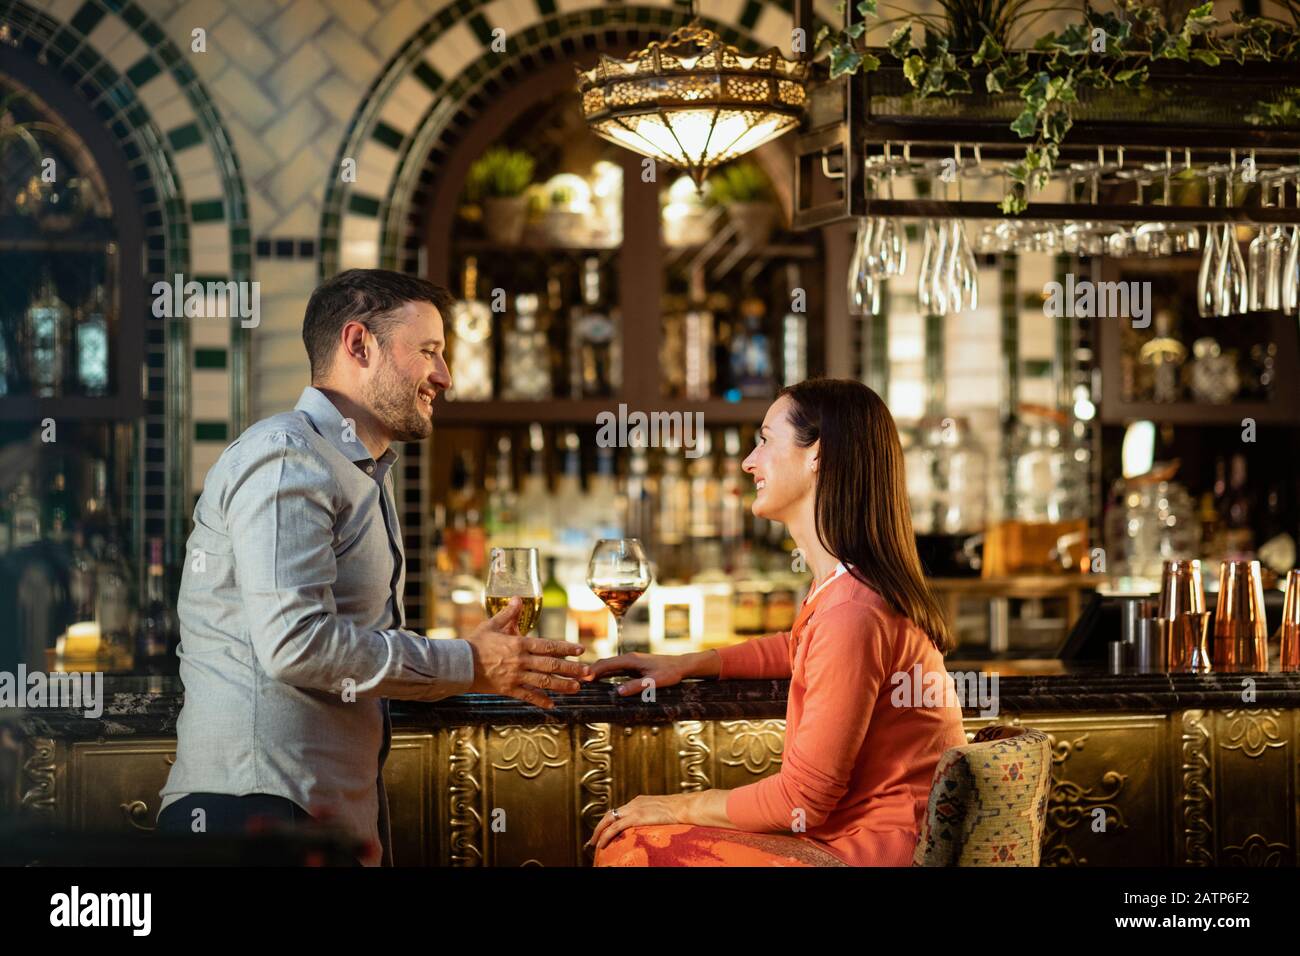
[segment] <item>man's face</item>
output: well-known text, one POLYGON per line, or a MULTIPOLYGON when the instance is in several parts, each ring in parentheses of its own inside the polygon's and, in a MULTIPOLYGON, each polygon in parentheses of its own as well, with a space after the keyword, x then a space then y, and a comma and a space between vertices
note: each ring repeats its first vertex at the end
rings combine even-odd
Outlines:
POLYGON ((386 344, 375 346, 378 358, 371 375, 362 382, 362 397, 371 412, 394 441, 416 441, 428 437, 432 430, 432 404, 438 393, 446 391, 451 386, 451 377, 444 357, 445 343, 442 317, 435 306, 427 302, 406 302, 393 316, 393 325, 386 344))

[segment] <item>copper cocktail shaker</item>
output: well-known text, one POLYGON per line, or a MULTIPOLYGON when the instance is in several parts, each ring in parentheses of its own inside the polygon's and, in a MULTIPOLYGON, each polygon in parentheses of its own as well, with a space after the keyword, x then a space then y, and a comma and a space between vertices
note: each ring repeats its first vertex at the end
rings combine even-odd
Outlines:
POLYGON ((1280 671, 1300 671, 1300 569, 1293 569, 1288 573, 1283 608, 1282 622, 1279 630, 1280 640, 1280 671))
POLYGON ((1260 563, 1252 560, 1224 560, 1220 568, 1218 601, 1214 617, 1213 636, 1213 662, 1215 670, 1245 672, 1266 672, 1268 668, 1267 630, 1260 563))
POLYGON ((1161 633, 1160 643, 1168 648, 1168 671, 1206 673, 1212 669, 1207 642, 1210 615, 1206 611, 1200 560, 1171 560, 1164 562, 1157 615, 1153 626, 1161 633))

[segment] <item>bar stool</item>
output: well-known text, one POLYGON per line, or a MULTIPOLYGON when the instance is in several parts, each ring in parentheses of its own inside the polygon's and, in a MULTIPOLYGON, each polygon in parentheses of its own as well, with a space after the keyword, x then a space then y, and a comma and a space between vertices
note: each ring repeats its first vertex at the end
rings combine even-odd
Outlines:
POLYGON ((980 729, 972 743, 948 749, 941 757, 933 777, 927 811, 913 859, 913 866, 1039 866, 1051 777, 1051 747, 1047 733, 1032 729, 1000 725, 980 729))

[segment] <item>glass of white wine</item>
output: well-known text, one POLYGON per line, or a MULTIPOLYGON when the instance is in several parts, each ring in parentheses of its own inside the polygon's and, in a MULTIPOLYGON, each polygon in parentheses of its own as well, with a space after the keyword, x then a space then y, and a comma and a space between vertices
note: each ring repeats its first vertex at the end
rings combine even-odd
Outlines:
POLYGON ((489 558, 489 572, 485 590, 485 607, 489 617, 494 616, 507 606, 511 598, 518 597, 523 602, 517 621, 519 635, 528 635, 539 619, 543 598, 538 551, 534 548, 492 548, 489 558))

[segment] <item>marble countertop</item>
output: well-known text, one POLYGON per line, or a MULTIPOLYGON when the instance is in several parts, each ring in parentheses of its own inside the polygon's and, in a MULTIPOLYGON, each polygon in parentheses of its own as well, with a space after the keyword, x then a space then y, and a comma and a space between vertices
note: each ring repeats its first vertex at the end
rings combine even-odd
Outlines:
MULTIPOLYGON (((999 713, 1060 712, 1158 713, 1187 708, 1300 707, 1300 673, 1236 674, 1109 674, 1100 668, 1059 662, 986 662, 950 662, 953 675, 983 673, 984 685, 970 684, 994 695, 999 713), (1045 668, 1058 673, 1024 673, 1045 668)), ((636 725, 688 720, 783 718, 788 680, 690 681, 657 690, 653 701, 642 700, 640 694, 618 699, 611 683, 600 682, 572 695, 556 696, 557 708, 547 712, 511 698, 488 695, 463 695, 436 702, 392 701, 393 728, 404 731, 483 723, 497 725, 606 722, 636 725)), ((17 722, 25 735, 85 739, 138 735, 173 736, 184 693, 179 677, 107 676, 104 681, 103 713, 97 717, 86 717, 82 710, 43 708, 0 711, 0 721, 17 722)), ((979 704, 964 708, 967 717, 980 716, 979 704)))

